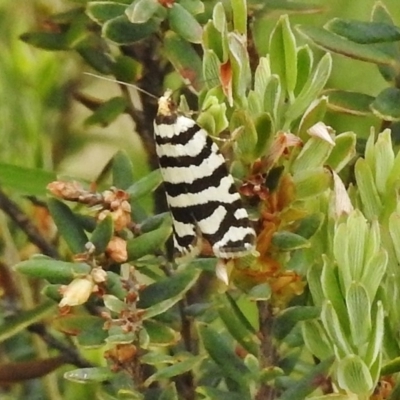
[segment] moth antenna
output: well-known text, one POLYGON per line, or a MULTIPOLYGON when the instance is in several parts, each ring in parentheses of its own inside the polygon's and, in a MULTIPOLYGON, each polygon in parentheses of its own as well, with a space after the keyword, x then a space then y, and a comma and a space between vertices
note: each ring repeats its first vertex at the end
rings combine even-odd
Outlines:
POLYGON ((84 74, 104 80, 115 83, 117 83, 130 87, 134 88, 138 91, 143 93, 153 98, 158 100, 158 97, 149 92, 145 90, 140 88, 139 86, 125 82, 118 80, 109 78, 99 75, 94 74, 89 72, 84 72, 84 74))

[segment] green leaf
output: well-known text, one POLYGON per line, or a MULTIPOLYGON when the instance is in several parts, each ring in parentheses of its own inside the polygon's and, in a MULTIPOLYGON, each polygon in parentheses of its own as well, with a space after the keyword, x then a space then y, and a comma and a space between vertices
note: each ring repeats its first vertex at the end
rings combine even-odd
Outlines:
POLYGON ((212 20, 207 23, 206 26, 208 29, 208 33, 207 37, 203 36, 206 40, 204 42, 205 47, 214 50, 218 56, 221 62, 227 62, 227 25, 225 9, 222 3, 217 3, 213 9, 212 16, 212 20), (208 46, 213 43, 218 46, 208 46))
POLYGON ((278 111, 281 104, 282 88, 279 76, 277 75, 272 75, 268 81, 265 89, 263 101, 263 109, 273 117, 273 121, 277 124, 278 120, 278 111))
POLYGON ((246 96, 251 83, 251 73, 249 61, 249 55, 245 43, 240 35, 234 32, 228 32, 228 40, 230 60, 232 71, 232 84, 234 99, 238 104, 242 104, 246 96))
POLYGON ((400 41, 400 28, 390 24, 379 22, 369 22, 353 20, 348 20, 340 18, 334 18, 325 25, 324 28, 334 33, 351 41, 361 44, 369 44, 385 42, 400 41))
POLYGON ((257 142, 254 151, 254 157, 261 157, 265 156, 273 138, 273 133, 274 131, 272 119, 270 114, 264 112, 259 114, 254 122, 257 136, 257 142))
POLYGON ((247 19, 248 17, 247 4, 245 0, 232 0, 231 3, 233 18, 233 24, 234 30, 245 36, 247 35, 247 23, 248 23, 247 19))
POLYGON ((258 355, 260 341, 255 334, 249 323, 236 304, 229 301, 225 294, 216 297, 217 310, 220 317, 230 334, 250 353, 256 356, 258 355))
POLYGON ((397 262, 400 262, 400 214, 396 212, 395 212, 390 215, 389 220, 389 232, 393 243, 393 247, 396 255, 397 262))
POLYGON ((262 283, 252 287, 248 293, 248 298, 252 301, 266 301, 270 299, 271 295, 271 289, 270 285, 266 283, 262 283))
POLYGON ((98 348, 104 345, 105 341, 108 336, 108 332, 104 328, 104 324, 105 322, 103 318, 95 317, 88 318, 88 316, 82 316, 82 324, 80 327, 80 332, 77 336, 77 338, 79 345, 85 348, 98 348))
POLYGON ((370 301, 373 301, 374 299, 380 284, 385 274, 387 268, 388 260, 388 254, 384 249, 380 249, 374 253, 371 258, 366 256, 366 265, 365 263, 361 281, 364 285, 369 297, 370 301))
MULTIPOLYGON (((384 313, 385 313, 382 302, 378 300, 377 305, 377 310, 373 328, 373 332, 369 339, 368 345, 368 349, 364 358, 365 363, 366 362, 367 366, 371 367, 382 354, 382 349, 384 345, 383 341, 385 332, 384 319, 385 318, 384 313)), ((382 377, 386 375, 382 369, 380 372, 382 377)))
POLYGON ((67 50, 68 48, 68 42, 66 33, 48 32, 30 32, 21 34, 20 39, 26 43, 41 49, 54 51, 67 50))
POLYGON ((196 388, 196 392, 204 396, 206 400, 245 400, 242 394, 238 394, 238 393, 220 390, 213 387, 204 386, 200 386, 196 388))
POLYGON ((321 213, 314 213, 305 217, 300 220, 297 227, 294 232, 294 233, 303 237, 306 239, 310 239, 318 230, 322 224, 324 220, 324 215, 321 213))
POLYGON ((313 63, 313 53, 307 43, 306 45, 302 46, 297 49, 297 80, 295 90, 295 95, 297 96, 304 86, 308 79, 310 75, 312 69, 313 63))
POLYGON ((138 41, 150 36, 158 30, 159 26, 158 22, 152 19, 147 22, 143 24, 134 24, 130 22, 126 16, 121 16, 105 22, 102 28, 102 33, 104 37, 118 44, 123 45, 127 45, 138 41))
POLYGON ((273 333, 277 340, 283 340, 292 330, 298 322, 318 318, 321 311, 319 307, 311 306, 294 306, 286 309, 280 312, 276 317, 273 326, 273 333))
POLYGON ((137 82, 143 75, 143 65, 139 62, 128 56, 122 55, 121 54, 114 56, 114 62, 112 66, 112 73, 117 80, 124 82, 137 82))
POLYGON ((198 44, 201 43, 202 35, 202 27, 192 15, 183 7, 178 3, 173 3, 173 7, 169 8, 168 18, 170 25, 171 29, 180 35, 184 39, 189 42, 198 44))
POLYGON ((159 9, 160 5, 157 0, 136 0, 132 3, 131 3, 125 11, 125 13, 128 18, 130 22, 138 24, 142 23, 146 23, 159 9))
POLYGON ((292 121, 298 118, 318 96, 324 87, 330 75, 332 64, 332 57, 328 52, 320 60, 315 70, 310 76, 308 80, 295 100, 288 108, 285 114, 285 118, 292 121))
POLYGON ((324 120, 324 117, 326 112, 328 100, 326 96, 322 96, 321 98, 314 101, 307 109, 301 119, 300 124, 298 130, 298 134, 303 140, 307 138, 308 140, 307 131, 309 129, 317 123, 324 120))
POLYGON ((193 369, 205 356, 187 356, 187 358, 182 361, 170 366, 164 367, 148 378, 144 383, 145 386, 149 386, 156 381, 172 378, 176 376, 181 375, 193 369))
POLYGON ((368 342, 371 332, 371 317, 370 313, 371 309, 371 301, 365 288, 360 282, 352 282, 346 294, 346 303, 348 312, 353 343, 359 348, 368 342))
POLYGON ((330 172, 322 167, 318 167, 320 168, 310 169, 298 172, 293 176, 296 189, 296 195, 297 199, 304 199, 312 197, 322 193, 329 188, 331 183, 332 179, 330 172))
POLYGON ((85 383, 85 384, 89 383, 109 381, 115 376, 115 372, 110 370, 108 367, 93 367, 91 368, 83 368, 70 371, 64 373, 64 378, 70 381, 80 383, 85 383))
POLYGON ((388 129, 379 134, 375 146, 375 178, 376 186, 378 191, 382 196, 386 194, 388 177, 389 177, 392 171, 394 163, 395 155, 393 150, 393 146, 391 138, 392 132, 388 129))
POLYGON ((172 364, 175 360, 173 356, 163 353, 162 353, 158 350, 154 351, 150 351, 141 356, 141 363, 147 364, 150 365, 155 365, 153 366, 164 364, 172 364))
POLYGON ((104 23, 117 17, 123 16, 128 5, 123 4, 113 1, 90 1, 87 5, 86 13, 87 13, 89 17, 100 25, 103 25, 104 23))
POLYGON ((214 96, 211 95, 203 102, 202 107, 204 110, 198 117, 196 122, 203 128, 209 133, 207 134, 218 136, 220 132, 224 130, 228 127, 229 123, 226 116, 226 106, 224 103, 220 103, 218 99, 214 96))
POLYGON ((171 276, 148 286, 140 292, 140 299, 138 303, 138 307, 145 310, 143 317, 145 320, 164 312, 182 299, 184 295, 195 283, 199 277, 200 271, 193 268, 187 268, 185 271, 178 272, 171 276))
POLYGON ((151 346, 170 346, 174 345, 178 343, 180 338, 180 334, 176 331, 171 328, 164 323, 149 319, 144 321, 143 320, 143 325, 150 339, 151 346))
POLYGON ((168 384, 166 388, 163 388, 161 395, 159 398, 159 400, 179 400, 178 393, 174 382, 172 382, 168 384))
POLYGON ((80 345, 89 348, 99 347, 103 345, 109 333, 104 328, 105 321, 103 318, 87 315, 80 315, 68 314, 66 315, 61 315, 53 321, 52 327, 57 330, 69 335, 76 336, 80 345))
POLYGON ((41 290, 41 294, 54 301, 55 302, 60 302, 63 296, 61 295, 60 290, 62 285, 58 284, 47 284, 49 285, 44 285, 43 289, 41 290))
POLYGON ((242 360, 237 356, 233 350, 228 344, 225 337, 208 325, 200 323, 198 325, 198 330, 204 346, 213 361, 219 366, 226 377, 231 379, 239 384, 244 389, 244 393, 249 384, 250 372, 242 360))
POLYGON ((21 194, 35 196, 44 196, 46 193, 46 186, 51 182, 56 180, 56 175, 54 172, 46 171, 41 169, 27 168, 9 164, 0 163, 0 183, 2 187, 11 189, 21 194))
POLYGON ((126 110, 127 106, 127 101, 122 97, 113 97, 100 105, 84 122, 86 126, 96 125, 100 125, 104 127, 108 126, 111 123, 120 115, 126 110))
POLYGON ((151 216, 145 220, 141 223, 139 228, 141 233, 144 233, 152 231, 158 228, 162 225, 171 225, 172 221, 171 220, 171 216, 170 212, 165 212, 163 213, 151 216))
POLYGON ((161 173, 159 169, 156 169, 148 174, 144 177, 126 189, 126 191, 130 196, 132 198, 136 200, 152 192, 157 189, 162 182, 163 181, 161 173))
POLYGON ((305 345, 312 354, 321 360, 324 360, 332 356, 333 352, 332 346, 331 346, 323 328, 320 323, 315 320, 304 320, 301 325, 302 329, 302 333, 305 345))
MULTIPOLYGON (((374 22, 383 23, 388 25, 394 27, 394 22, 392 17, 387 9, 384 4, 380 2, 376 2, 374 5, 371 16, 371 20, 374 22)), ((396 82, 398 73, 398 67, 394 66, 380 65, 378 67, 381 74, 385 80, 396 86, 396 82)), ((374 45, 377 46, 376 47, 387 54, 391 55, 393 59, 400 60, 400 50, 397 42, 387 42, 374 45)), ((394 28, 399 29, 397 27, 394 28)))
POLYGON ((282 251, 291 251, 302 248, 307 248, 311 246, 310 242, 305 238, 301 236, 291 232, 285 231, 280 231, 273 234, 271 243, 275 246, 282 251))
POLYGON ((372 219, 379 215, 382 209, 382 205, 374 180, 372 172, 367 162, 363 159, 358 159, 355 165, 355 175, 361 199, 363 206, 363 210, 368 218, 372 219))
POLYGON ((162 247, 165 243, 172 233, 172 228, 170 224, 164 225, 157 229, 156 230, 141 234, 141 235, 135 238, 127 240, 127 244, 128 260, 135 260, 140 258, 146 255, 152 255, 162 247))
POLYGON ((343 359, 338 361, 337 376, 339 386, 344 389, 361 396, 366 396, 372 392, 374 385, 370 372, 368 368, 359 356, 352 354, 348 354, 343 359))
POLYGON ((82 263, 74 263, 55 260, 41 256, 39 257, 33 257, 30 259, 19 263, 14 266, 15 270, 28 276, 34 278, 45 279, 51 283, 58 283, 67 284, 71 282, 76 276, 89 274, 91 268, 88 264, 82 263))
POLYGON ((236 137, 236 148, 239 155, 245 162, 250 162, 254 160, 254 155, 255 149, 257 142, 257 133, 252 119, 248 113, 244 110, 239 109, 235 110, 230 119, 230 131, 234 132, 236 129, 238 133, 236 137))
MULTIPOLYGON (((204 76, 208 78, 210 77, 214 80, 218 80, 220 63, 226 63, 228 56, 228 48, 226 28, 222 32, 219 32, 215 22, 210 21, 203 27, 203 36, 204 56, 208 53, 207 60, 207 67, 203 64, 204 73, 208 70, 214 72, 204 76)), ((215 16, 217 10, 222 9, 221 14, 225 17, 224 9, 221 2, 216 4, 213 14, 215 16)), ((203 58, 203 63, 206 62, 203 58)))
POLYGON ((205 12, 205 7, 204 3, 200 0, 180 0, 179 3, 187 10, 193 15, 201 14, 205 12))
POLYGON ((48 200, 49 210, 60 233, 68 245, 71 251, 75 254, 81 253, 85 251, 85 246, 88 241, 88 239, 81 225, 69 207, 57 199, 52 198, 48 200))
POLYGON ((333 357, 324 360, 315 366, 311 368, 307 374, 297 382, 289 387, 289 389, 283 392, 279 399, 282 400, 303 400, 311 393, 315 390, 315 383, 318 378, 322 376, 326 376, 330 368, 333 363, 333 357))
POLYGON ((114 231, 114 224, 112 219, 109 214, 107 217, 98 223, 90 238, 90 242, 94 245, 95 249, 95 254, 100 254, 104 252, 113 235, 114 231))
POLYGON ((261 57, 259 60, 259 63, 256 69, 254 77, 254 90, 260 100, 264 98, 266 88, 272 74, 270 65, 269 56, 265 57, 261 57))
POLYGON ((293 163, 292 168, 294 172, 300 171, 304 171, 317 168, 324 164, 328 158, 333 147, 333 144, 324 140, 319 137, 311 137, 306 143, 297 157, 293 163))
POLYGON ((132 163, 126 152, 120 149, 113 157, 112 162, 112 167, 113 185, 119 189, 123 189, 124 190, 130 188, 134 183, 133 172, 133 168, 132 163))
POLYGON ((383 65, 396 65, 396 60, 389 55, 378 49, 372 45, 361 45, 341 37, 322 28, 311 26, 295 26, 299 33, 305 36, 324 49, 356 59, 383 65))
POLYGON ((392 87, 384 89, 382 92, 380 92, 370 106, 374 114, 378 117, 384 120, 391 121, 400 121, 400 89, 392 87))
POLYGON ((330 339, 337 348, 336 351, 340 358, 352 353, 351 347, 347 340, 347 337, 344 332, 340 321, 337 314, 330 301, 326 301, 323 305, 321 315, 321 320, 326 331, 330 339))
POLYGON ((326 161, 326 165, 329 165, 331 169, 338 173, 353 159, 356 154, 356 146, 357 138, 355 132, 345 132, 335 137, 335 145, 332 149, 331 153, 326 161))
POLYGON ((324 92, 328 97, 328 108, 334 111, 352 115, 362 116, 366 116, 371 115, 371 105, 375 98, 369 95, 361 93, 349 91, 334 89, 330 89, 324 92))
MULTIPOLYGON (((350 333, 348 329, 349 325, 348 316, 344 301, 344 299, 339 282, 338 273, 338 269, 332 265, 332 262, 325 256, 323 256, 323 264, 322 272, 319 278, 324 296, 327 300, 329 300, 340 319, 343 323, 343 327, 349 335, 350 333)), ((341 270, 341 280, 344 281, 344 285, 347 289, 351 282, 350 272, 343 268, 341 270)))
MULTIPOLYGON (((365 255, 368 249, 369 226, 363 214, 358 209, 349 215, 346 222, 339 225, 340 229, 336 229, 334 240, 334 252, 339 268, 342 274, 344 269, 350 273, 349 283, 353 281, 360 281, 364 267, 365 255)), ((346 286, 346 291, 349 290, 349 286, 346 286)))
POLYGON ((29 326, 42 320, 46 317, 48 317, 56 312, 57 307, 53 301, 48 300, 30 310, 19 311, 15 317, 9 317, 3 320, 3 322, 0 326, 0 342, 3 342, 7 339, 26 329, 29 326))
POLYGON ((103 295, 104 304, 107 309, 115 313, 119 314, 124 311, 128 310, 128 305, 123 301, 117 298, 116 296, 108 294, 104 294, 106 295, 103 295))
POLYGON ((107 293, 116 296, 118 299, 123 300, 126 298, 127 292, 126 288, 123 286, 120 275, 111 271, 107 271, 107 278, 105 283, 106 285, 107 293))
MULTIPOLYGON (((107 54, 99 43, 92 43, 91 40, 82 40, 76 46, 72 46, 90 67, 104 75, 112 73, 113 61, 108 53, 107 54)), ((111 107, 112 104, 108 105, 106 101, 91 116, 85 120, 85 124, 89 125, 98 123, 105 126, 114 119, 113 109, 111 107)))
POLYGON ((168 59, 181 76, 185 79, 189 80, 194 89, 198 90, 203 87, 202 62, 198 54, 189 43, 173 32, 169 31, 164 35, 164 52, 168 59))
POLYGON ((295 38, 291 29, 287 14, 280 17, 278 22, 270 36, 270 51, 271 69, 272 73, 280 76, 283 87, 287 90, 289 94, 292 94, 295 88, 297 79, 297 52, 295 38))

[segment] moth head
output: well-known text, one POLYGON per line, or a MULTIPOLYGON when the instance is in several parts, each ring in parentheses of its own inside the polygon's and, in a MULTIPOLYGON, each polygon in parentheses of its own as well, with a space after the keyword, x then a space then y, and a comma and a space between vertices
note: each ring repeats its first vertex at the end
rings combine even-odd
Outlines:
POLYGON ((175 113, 176 109, 176 106, 172 98, 172 90, 168 89, 164 94, 164 95, 159 98, 158 103, 158 115, 165 116, 169 116, 175 113))

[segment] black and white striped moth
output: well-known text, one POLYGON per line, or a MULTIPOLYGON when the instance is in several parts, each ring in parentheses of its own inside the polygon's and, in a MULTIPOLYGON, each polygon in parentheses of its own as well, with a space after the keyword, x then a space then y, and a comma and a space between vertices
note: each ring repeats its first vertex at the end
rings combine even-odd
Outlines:
POLYGON ((178 113, 177 109, 171 98, 171 92, 167 91, 158 101, 158 112, 154 122, 154 130, 157 154, 166 192, 167 201, 172 215, 174 251, 177 262, 195 256, 200 252, 201 238, 205 239, 209 242, 216 257, 225 259, 241 257, 254 250, 255 232, 250 223, 247 212, 236 189, 233 178, 229 173, 226 166, 225 160, 218 147, 208 135, 193 119, 178 113))

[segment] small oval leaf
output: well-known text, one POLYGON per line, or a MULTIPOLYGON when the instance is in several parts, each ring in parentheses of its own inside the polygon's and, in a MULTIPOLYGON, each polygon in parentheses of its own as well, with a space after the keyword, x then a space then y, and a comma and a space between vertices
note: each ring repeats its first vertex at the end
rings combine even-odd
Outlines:
POLYGON ((281 231, 275 233, 272 238, 272 244, 278 248, 283 251, 290 251, 302 248, 307 248, 311 246, 310 242, 304 237, 291 232, 285 231, 281 231))
POLYGON ((85 246, 88 241, 88 239, 82 227, 69 207, 57 199, 49 199, 48 204, 49 210, 60 233, 65 240, 72 252, 76 254, 81 253, 85 251, 85 246))
POLYGON ((173 3, 173 6, 169 10, 168 18, 170 25, 171 29, 177 33, 183 38, 189 42, 194 43, 201 43, 202 35, 202 27, 192 15, 183 7, 178 3, 173 3))
POLYGON ((115 372, 111 371, 108 367, 94 367, 92 368, 82 368, 67 372, 64 374, 64 378, 71 381, 79 383, 87 383, 102 382, 110 380, 115 376, 115 372))
POLYGON ((30 277, 44 279, 52 283, 58 283, 67 284, 71 282, 74 277, 81 275, 85 275, 89 273, 91 268, 88 264, 82 263, 73 263, 55 260, 43 257, 34 257, 29 260, 24 261, 17 264, 14 267, 17 271, 30 277))

